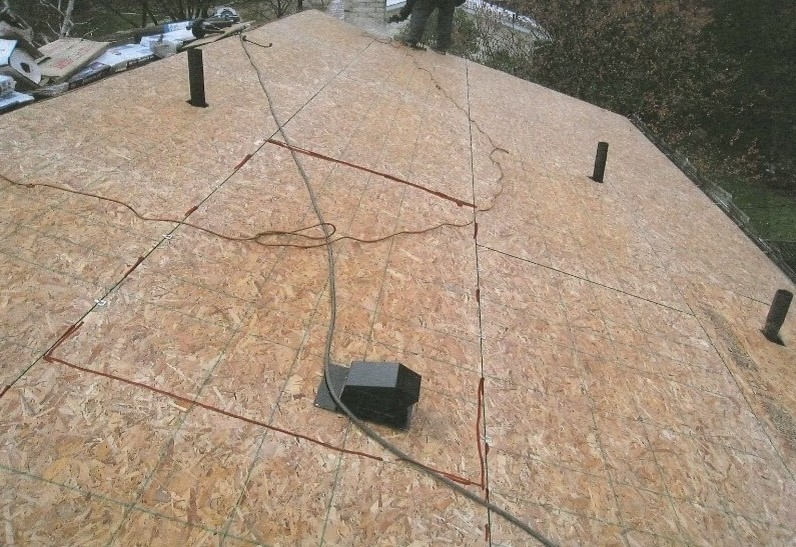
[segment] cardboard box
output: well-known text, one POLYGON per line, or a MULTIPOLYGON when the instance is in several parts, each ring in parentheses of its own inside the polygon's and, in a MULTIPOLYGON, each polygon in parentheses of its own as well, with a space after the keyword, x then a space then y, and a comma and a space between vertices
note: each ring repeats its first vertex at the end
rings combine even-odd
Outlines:
POLYGON ((16 83, 14 79, 10 76, 6 75, 0 75, 0 98, 14 91, 16 83))
POLYGON ((0 112, 8 110, 15 106, 35 100, 33 96, 15 91, 13 91, 8 94, 0 98, 0 112))
POLYGON ((10 76, 15 79, 21 89, 30 89, 34 88, 40 84, 42 77, 40 69, 32 53, 26 50, 23 43, 18 40, 14 40, 0 39, 0 74, 10 76))
POLYGON ((69 79, 105 51, 111 44, 107 42, 96 42, 79 38, 62 38, 39 48, 40 52, 45 56, 43 60, 39 62, 42 77, 47 79, 49 83, 58 83, 69 79))
POLYGON ((150 47, 155 56, 162 59, 172 55, 176 54, 178 49, 182 46, 182 42, 174 42, 167 40, 157 42, 153 42, 150 47))
POLYGON ((144 63, 154 58, 152 50, 147 46, 139 44, 124 44, 111 47, 94 60, 94 61, 110 66, 115 71, 121 71, 144 63))
POLYGON ((174 43, 181 47, 183 43, 197 39, 188 27, 191 21, 183 21, 181 22, 171 23, 163 25, 163 33, 150 35, 142 37, 140 41, 141 44, 152 48, 152 44, 158 42, 169 41, 174 43))
POLYGON ((34 97, 38 99, 55 97, 69 91, 69 82, 61 82, 63 83, 42 86, 31 92, 34 97))
POLYGON ((69 78, 69 89, 73 89, 93 82, 112 74, 112 67, 103 63, 96 61, 94 61, 79 71, 69 78))

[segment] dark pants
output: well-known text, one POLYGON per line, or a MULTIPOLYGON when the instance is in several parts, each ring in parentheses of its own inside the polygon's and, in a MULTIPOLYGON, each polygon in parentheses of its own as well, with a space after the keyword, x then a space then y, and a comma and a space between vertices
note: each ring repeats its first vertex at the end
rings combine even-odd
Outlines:
POLYGON ((447 49, 451 46, 452 36, 453 19, 455 7, 451 0, 416 0, 413 6, 406 41, 412 43, 418 42, 422 39, 425 29, 427 21, 434 9, 438 9, 437 32, 437 47, 441 49, 447 49))

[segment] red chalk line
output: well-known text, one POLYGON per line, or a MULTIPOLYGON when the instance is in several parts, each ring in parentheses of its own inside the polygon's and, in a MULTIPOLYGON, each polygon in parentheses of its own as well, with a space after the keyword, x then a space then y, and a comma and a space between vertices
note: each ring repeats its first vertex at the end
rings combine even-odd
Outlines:
MULTIPOLYGON (((310 442, 338 452, 359 456, 379 461, 385 461, 382 457, 359 451, 347 449, 292 431, 265 423, 261 421, 224 410, 215 406, 140 382, 109 373, 91 369, 72 363, 54 356, 54 352, 84 324, 81 320, 67 329, 44 356, 44 360, 49 363, 56 363, 86 373, 92 374, 147 390, 189 405, 197 406, 206 410, 270 430, 310 442)), ((483 486, 483 459, 482 461, 482 476, 481 483, 476 483, 468 479, 423 465, 427 469, 438 473, 458 483, 465 485, 483 486)), ((6 386, 0 394, 0 398, 9 390, 11 386, 6 386)), ((479 457, 481 451, 479 442, 479 457)))

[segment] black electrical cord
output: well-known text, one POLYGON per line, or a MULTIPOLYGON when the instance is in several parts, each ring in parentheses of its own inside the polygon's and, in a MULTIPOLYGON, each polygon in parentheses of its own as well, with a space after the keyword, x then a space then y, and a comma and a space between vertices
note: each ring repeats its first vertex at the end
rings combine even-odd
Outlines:
POLYGON ((273 43, 270 42, 266 45, 259 43, 249 39, 246 35, 241 35, 241 39, 242 41, 251 43, 258 46, 262 48, 269 48, 273 46, 273 43))
MULTIPOLYGON (((131 205, 121 200, 93 193, 47 183, 30 182, 26 183, 19 182, 0 174, 0 179, 4 180, 14 186, 30 188, 43 187, 109 202, 123 206, 141 220, 149 222, 159 222, 170 223, 188 227, 228 241, 249 242, 268 247, 275 246, 305 248, 314 248, 327 245, 330 235, 336 233, 337 228, 332 224, 322 227, 316 224, 303 227, 293 230, 263 230, 250 235, 237 236, 224 234, 202 226, 183 220, 172 218, 147 216, 141 213, 131 205), (286 243, 264 243, 262 239, 281 236, 293 236, 311 241, 323 241, 320 243, 303 245, 286 243), (324 235, 311 235, 303 233, 321 227, 324 235)), ((349 236, 343 236, 331 241, 337 241, 341 239, 356 239, 349 236)))
MULTIPOLYGON (((384 438, 354 415, 351 411, 340 399, 330 381, 330 368, 332 364, 331 348, 336 325, 336 313, 337 309, 335 265, 334 254, 331 243, 331 234, 326 233, 329 244, 325 245, 327 252, 330 314, 323 354, 324 380, 331 396, 335 403, 358 428, 370 438, 400 459, 470 500, 497 514, 524 531, 545 546, 556 545, 540 533, 506 510, 478 496, 452 480, 429 468, 412 457, 384 438)), ((270 95, 259 68, 246 47, 246 40, 241 36, 242 47, 251 65, 256 73, 278 131, 287 145, 292 147, 284 128, 277 115, 270 95)), ((324 220, 311 183, 295 150, 291 148, 290 153, 298 171, 306 186, 312 206, 321 227, 327 232, 327 225, 324 220)))

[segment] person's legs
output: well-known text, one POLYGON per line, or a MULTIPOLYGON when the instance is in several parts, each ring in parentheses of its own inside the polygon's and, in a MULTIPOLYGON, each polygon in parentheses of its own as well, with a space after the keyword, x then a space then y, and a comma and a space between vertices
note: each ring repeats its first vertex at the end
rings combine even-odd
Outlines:
POLYGON ((395 14, 388 18, 388 23, 393 23, 405 21, 411 14, 414 4, 416 0, 406 0, 404 5, 397 14, 395 14))
POLYGON ((405 40, 406 43, 411 45, 416 44, 422 39, 427 21, 435 6, 432 0, 416 0, 413 7, 409 23, 409 28, 405 40))
POLYGON ((452 30, 455 7, 452 1, 448 0, 443 0, 438 7, 437 34, 437 41, 434 49, 445 53, 451 45, 452 41, 452 30))

